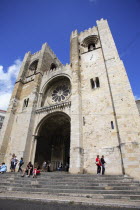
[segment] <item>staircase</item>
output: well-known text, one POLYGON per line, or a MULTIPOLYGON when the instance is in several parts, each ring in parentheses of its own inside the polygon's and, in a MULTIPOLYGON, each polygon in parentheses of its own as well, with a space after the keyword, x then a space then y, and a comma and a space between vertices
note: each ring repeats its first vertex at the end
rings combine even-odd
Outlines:
POLYGON ((124 199, 136 201, 140 201, 140 181, 134 181, 131 177, 120 175, 96 175, 82 174, 74 175, 64 172, 42 172, 41 175, 36 178, 28 177, 21 177, 21 173, 10 173, 0 174, 0 189, 1 193, 8 192, 20 192, 28 194, 47 194, 65 196, 74 196, 98 199, 124 199))

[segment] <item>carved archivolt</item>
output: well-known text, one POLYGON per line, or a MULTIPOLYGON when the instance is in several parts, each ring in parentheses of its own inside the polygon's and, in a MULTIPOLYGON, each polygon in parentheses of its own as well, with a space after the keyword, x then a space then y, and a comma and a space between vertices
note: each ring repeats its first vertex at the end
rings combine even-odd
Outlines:
POLYGON ((96 45, 98 41, 98 36, 96 35, 93 35, 86 37, 83 41, 81 45, 84 47, 88 47, 89 45, 94 44, 96 45))
POLYGON ((46 90, 43 96, 42 97, 42 105, 40 106, 46 106, 62 103, 66 101, 70 98, 71 92, 70 80, 68 78, 65 77, 59 78, 59 80, 54 80, 54 83, 53 80, 46 90))

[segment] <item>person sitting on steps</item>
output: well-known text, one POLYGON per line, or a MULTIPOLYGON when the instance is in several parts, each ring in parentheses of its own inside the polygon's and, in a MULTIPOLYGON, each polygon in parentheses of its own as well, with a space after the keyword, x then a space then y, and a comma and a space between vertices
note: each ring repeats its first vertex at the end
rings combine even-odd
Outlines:
POLYGON ((31 175, 32 175, 33 171, 33 166, 31 162, 31 160, 27 165, 26 169, 22 171, 24 172, 23 173, 21 177, 24 177, 25 175, 26 172, 28 177, 31 175))
POLYGON ((0 173, 2 173, 2 174, 6 172, 7 171, 7 167, 4 162, 3 162, 1 166, 0 167, 0 173))
POLYGON ((36 167, 35 167, 33 171, 33 178, 36 178, 38 174, 39 176, 40 174, 40 166, 36 167))

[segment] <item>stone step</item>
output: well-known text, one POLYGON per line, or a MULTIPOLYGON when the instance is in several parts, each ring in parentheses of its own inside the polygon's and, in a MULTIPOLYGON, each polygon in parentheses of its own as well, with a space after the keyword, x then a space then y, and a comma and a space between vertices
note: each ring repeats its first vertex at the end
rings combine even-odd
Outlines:
POLYGON ((29 193, 27 192, 39 193, 37 192, 43 193, 45 192, 53 194, 56 193, 70 193, 85 194, 85 193, 88 194, 115 194, 132 195, 140 195, 140 189, 139 191, 133 190, 108 190, 86 189, 56 189, 44 188, 28 187, 30 188, 26 187, 2 187, 2 189, 5 189, 7 191, 16 191, 25 192, 29 193))
MULTIPOLYGON (((117 199, 121 200, 119 199, 128 200, 126 201, 131 200, 140 201, 140 195, 128 195, 124 194, 126 195, 122 194, 79 194, 78 196, 82 198, 83 197, 89 198, 100 199, 117 199)), ((67 196, 76 197, 77 195, 78 194, 74 194, 70 193, 72 194, 66 193, 61 193, 58 195, 63 196, 67 196)), ((43 194, 45 194, 44 192, 43 194)))
MULTIPOLYGON (((126 195, 122 194, 78 194, 78 197, 82 197, 80 198, 84 197, 88 198, 101 199, 116 199, 131 200, 140 201, 140 195, 134 195, 124 194, 126 195)), ((69 193, 71 194, 67 193, 58 193, 60 194, 55 194, 61 196, 66 196, 77 197, 77 194, 75 193, 69 193)), ((45 194, 49 194, 47 193, 45 193, 44 191, 43 195, 45 194)), ((37 194, 41 194, 43 193, 39 193, 37 194)))
MULTIPOLYGON (((58 181, 58 182, 62 180, 65 181, 76 181, 74 180, 82 181, 86 180, 91 181, 101 181, 99 180, 103 181, 101 180, 106 181, 122 181, 120 180, 132 181, 133 179, 129 177, 125 178, 125 177, 120 178, 122 177, 111 177, 113 178, 109 177, 111 178, 104 176, 88 177, 78 177, 80 178, 76 177, 59 177, 59 180, 58 177, 50 176, 45 177, 45 176, 40 175, 40 176, 37 177, 40 178, 43 180, 54 180, 58 181)), ((10 179, 8 178, 13 179, 21 179, 21 175, 6 175, 8 176, 1 175, 1 177, 0 175, 1 179, 7 179, 5 178, 10 179)), ((30 177, 32 177, 31 175, 30 177)))
POLYGON ((0 185, 2 183, 18 183, 16 184, 20 183, 24 184, 36 181, 41 184, 47 185, 45 184, 52 185, 67 185, 65 184, 72 185, 83 185, 87 184, 85 185, 98 186, 111 186, 115 185, 120 186, 126 186, 131 185, 136 186, 140 186, 140 183, 131 181, 132 182, 122 181, 102 181, 104 180, 100 181, 88 181, 84 180, 81 182, 80 180, 80 182, 76 180, 72 182, 73 181, 62 181, 64 180, 57 182, 59 181, 49 180, 44 180, 37 178, 33 179, 35 178, 22 178, 18 179, 1 179, 0 185))
MULTIPOLYGON (((52 176, 56 177, 59 176, 74 177, 97 177, 101 175, 93 174, 71 174, 67 172, 41 172, 41 175, 48 176, 52 176)), ((18 175, 23 173, 21 172, 7 172, 3 174, 1 175, 18 175)), ((124 175, 109 175, 105 174, 104 176, 109 177, 124 177, 124 175)))
POLYGON ((53 185, 49 184, 51 185, 46 184, 44 185, 45 184, 42 185, 36 182, 32 182, 34 183, 24 183, 26 184, 20 183, 1 183, 0 186, 3 187, 10 186, 15 187, 19 186, 17 187, 29 187, 34 188, 32 187, 43 188, 47 188, 64 189, 95 189, 102 190, 100 189, 115 190, 140 190, 140 187, 136 186, 137 185, 133 186, 128 185, 126 186, 127 185, 121 186, 111 186, 113 185, 109 186, 108 185, 102 186, 95 186, 97 185, 93 186, 84 184, 85 185, 73 185, 69 184, 68 186, 68 184, 62 185, 53 185))
MULTIPOLYGON (((47 178, 58 179, 83 179, 87 178, 88 179, 110 179, 108 180, 113 179, 118 179, 118 180, 123 178, 128 179, 133 179, 130 177, 125 177, 122 175, 103 175, 105 176, 99 175, 93 175, 85 174, 87 175, 83 174, 79 175, 65 174, 58 174, 60 175, 53 173, 41 173, 41 177, 47 178)), ((20 177, 21 175, 21 173, 4 173, 6 174, 1 174, 1 177, 10 177, 8 176, 16 177, 20 177)))
POLYGON ((4 180, 4 181, 0 183, 0 186, 4 185, 8 186, 9 185, 20 185, 24 186, 31 185, 31 184, 36 182, 37 185, 46 186, 53 186, 53 187, 57 186, 61 187, 62 186, 85 186, 89 187, 87 186, 95 187, 99 186, 100 187, 104 187, 108 186, 117 187, 121 186, 122 187, 140 187, 140 184, 134 183, 126 183, 128 182, 124 183, 90 183, 86 182, 80 183, 76 183, 66 182, 68 183, 61 182, 57 183, 51 182, 40 181, 39 179, 39 181, 35 179, 31 180, 27 180, 29 179, 25 180, 15 180, 11 182, 12 181, 8 181, 4 180))
MULTIPOLYGON (((60 180, 124 180, 122 179, 127 180, 132 180, 132 178, 128 177, 127 178, 123 177, 110 177, 104 176, 88 177, 65 177, 67 176, 63 177, 64 176, 60 177, 48 176, 43 176, 42 174, 39 176, 37 177, 41 177, 43 179, 52 179, 52 180, 54 179, 59 181, 60 180)), ((17 179, 21 177, 21 175, 7 175, 3 176, 5 175, 0 175, 1 179, 6 178, 11 178, 9 177, 15 178, 17 179)))
POLYGON ((71 174, 61 172, 51 173, 43 173, 35 178, 31 177, 33 176, 27 177, 21 177, 21 173, 10 173, 0 174, 1 181, 0 184, 0 192, 19 192, 29 194, 41 194, 64 195, 69 196, 88 197, 102 199, 126 199, 138 201, 140 200, 140 181, 134 181, 131 177, 120 175, 107 175, 103 176, 84 174, 73 175, 71 174))
MULTIPOLYGON (((29 195, 30 197, 30 194, 35 194, 42 195, 40 194, 44 195, 42 196, 52 194, 56 196, 61 196, 59 197, 64 196, 62 197, 67 196, 76 197, 80 197, 81 199, 85 197, 87 198, 102 199, 100 200, 104 199, 111 200, 111 199, 124 200, 122 201, 126 200, 126 202, 130 200, 132 200, 136 202, 140 202, 140 195, 124 194, 98 194, 94 193, 96 194, 85 193, 79 194, 81 193, 76 194, 78 193, 72 193, 66 192, 64 193, 60 192, 62 193, 52 192, 54 193, 50 192, 35 192, 29 191, 27 192, 22 192, 23 197, 24 195, 24 193, 29 195)), ((13 191, 10 193, 17 193, 17 191, 13 191)))

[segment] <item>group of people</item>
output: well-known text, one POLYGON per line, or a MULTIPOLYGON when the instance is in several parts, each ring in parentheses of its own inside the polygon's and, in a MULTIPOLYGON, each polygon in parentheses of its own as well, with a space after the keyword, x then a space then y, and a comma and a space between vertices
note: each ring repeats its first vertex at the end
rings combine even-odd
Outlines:
POLYGON ((26 173, 27 177, 30 177, 30 175, 33 175, 33 179, 34 178, 38 177, 36 176, 40 174, 40 167, 38 166, 39 167, 34 167, 33 169, 33 164, 31 162, 31 161, 27 164, 26 169, 23 170, 23 173, 21 177, 24 177, 26 173))
MULTIPOLYGON (((23 172, 22 177, 24 177, 26 173, 28 177, 31 175, 33 175, 33 178, 37 176, 39 173, 40 175, 40 166, 36 167, 33 168, 33 163, 32 165, 31 161, 29 162, 24 170, 23 171, 22 166, 24 163, 22 156, 19 162, 15 154, 13 154, 11 160, 11 167, 10 165, 11 172, 15 172, 15 171, 17 164, 18 163, 19 163, 18 166, 19 164, 18 172, 23 172)), ((103 176, 105 173, 105 165, 106 163, 104 159, 104 158, 103 154, 101 158, 100 159, 99 155, 97 155, 95 165, 96 163, 97 169, 97 173, 98 175, 102 174, 103 176)), ((50 172, 51 170, 50 171, 51 164, 48 160, 48 162, 44 161, 42 166, 42 170, 45 171, 46 171, 50 172)), ((0 166, 0 173, 3 173, 7 171, 7 167, 5 163, 3 162, 0 166)), ((59 166, 58 170, 60 170, 62 166, 62 163, 61 166, 59 166)))
POLYGON ((99 174, 100 176, 101 172, 101 167, 102 169, 102 175, 106 174, 105 173, 105 163, 106 163, 104 159, 104 158, 103 154, 101 160, 99 156, 100 155, 97 155, 95 164, 97 165, 97 174, 99 174))
POLYGON ((22 173, 22 169, 23 168, 21 168, 24 163, 22 156, 19 162, 19 160, 18 160, 16 155, 14 154, 13 154, 11 159, 11 163, 10 168, 11 172, 15 172, 17 164, 18 162, 19 164, 18 172, 20 172, 21 171, 22 173))
POLYGON ((33 177, 36 177, 39 173, 40 175, 40 168, 39 166, 34 168, 33 167, 33 163, 32 165, 31 161, 28 163, 25 169, 22 169, 22 167, 24 164, 23 158, 21 157, 20 161, 18 160, 16 155, 14 154, 13 154, 11 159, 10 162, 11 160, 10 168, 11 172, 15 172, 17 164, 18 164, 18 172, 22 172, 22 177, 24 177, 26 173, 27 177, 31 176, 29 175, 33 175, 33 177))
POLYGON ((48 162, 44 161, 42 165, 42 170, 44 171, 51 172, 51 162, 49 160, 48 162))

